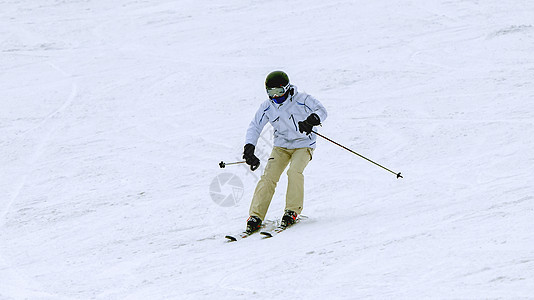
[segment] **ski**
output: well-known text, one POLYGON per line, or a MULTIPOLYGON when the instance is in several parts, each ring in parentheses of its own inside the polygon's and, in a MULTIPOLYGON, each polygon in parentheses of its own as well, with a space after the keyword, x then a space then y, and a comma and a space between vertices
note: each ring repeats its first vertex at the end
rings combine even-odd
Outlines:
POLYGON ((261 235, 263 235, 263 238, 270 238, 278 234, 295 225, 301 221, 302 220, 307 219, 307 217, 303 216, 301 217, 303 218, 300 217, 296 219, 294 224, 287 226, 278 225, 278 226, 271 230, 270 231, 266 230, 260 232, 261 235))
POLYGON ((291 226, 280 226, 271 231, 264 231, 260 232, 261 236, 262 234, 264 238, 270 238, 274 236, 283 231, 289 227, 291 226))
POLYGON ((257 231, 251 232, 244 231, 237 234, 227 235, 225 237, 228 241, 229 242, 234 242, 239 240, 244 239, 258 232, 259 232, 259 230, 255 230, 257 231))
POLYGON ((276 227, 279 224, 275 221, 270 220, 266 220, 259 229, 253 232, 243 231, 236 234, 232 234, 228 235, 225 236, 228 242, 235 242, 246 238, 256 233, 258 233, 263 230, 265 230, 266 231, 276 227))

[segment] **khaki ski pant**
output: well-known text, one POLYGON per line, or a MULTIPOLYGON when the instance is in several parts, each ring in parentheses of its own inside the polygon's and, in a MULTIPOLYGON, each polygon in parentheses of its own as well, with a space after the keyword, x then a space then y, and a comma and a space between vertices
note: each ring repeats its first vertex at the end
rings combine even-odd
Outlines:
POLYGON ((264 220, 269 206, 273 197, 276 187, 281 175, 288 165, 290 165, 287 172, 288 178, 288 183, 286 195, 286 205, 285 209, 291 210, 300 215, 303 207, 304 189, 304 178, 303 171, 312 158, 313 148, 306 148, 288 149, 280 147, 274 147, 265 169, 264 173, 261 178, 256 187, 249 211, 249 216, 256 216, 264 220))

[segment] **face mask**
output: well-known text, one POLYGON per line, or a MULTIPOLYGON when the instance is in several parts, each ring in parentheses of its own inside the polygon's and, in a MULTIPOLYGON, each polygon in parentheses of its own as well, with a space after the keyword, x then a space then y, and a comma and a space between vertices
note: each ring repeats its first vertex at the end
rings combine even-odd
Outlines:
POLYGON ((288 97, 288 94, 290 93, 286 93, 286 94, 280 97, 270 97, 275 103, 280 104, 284 102, 288 97))

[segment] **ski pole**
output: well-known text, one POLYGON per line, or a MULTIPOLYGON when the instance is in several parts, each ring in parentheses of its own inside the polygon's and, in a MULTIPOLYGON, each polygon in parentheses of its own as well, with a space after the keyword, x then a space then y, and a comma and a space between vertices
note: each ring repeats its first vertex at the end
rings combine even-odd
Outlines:
POLYGON ((350 152, 374 164, 396 175, 398 179, 399 178, 403 178, 403 176, 401 176, 401 172, 397 173, 373 161, 348 148, 320 134, 315 131, 312 130, 312 132, 321 137, 350 152))
POLYGON ((229 163, 224 163, 222 160, 219 164, 220 168, 225 168, 226 165, 232 165, 246 163, 246 161, 233 162, 229 163))

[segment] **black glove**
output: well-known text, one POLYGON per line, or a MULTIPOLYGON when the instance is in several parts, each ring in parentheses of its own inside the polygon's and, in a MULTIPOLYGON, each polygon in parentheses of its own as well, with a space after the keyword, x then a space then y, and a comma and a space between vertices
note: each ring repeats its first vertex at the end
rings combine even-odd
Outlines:
POLYGON ((251 144, 246 144, 244 147, 243 158, 249 166, 250 164, 250 169, 253 171, 257 169, 258 168, 260 164, 260 160, 254 155, 255 146, 251 144))
POLYGON ((312 114, 308 116, 306 120, 298 122, 299 129, 300 133, 304 133, 305 132, 307 136, 311 133, 313 126, 316 126, 321 124, 320 119, 318 115, 314 113, 312 113, 312 114))

